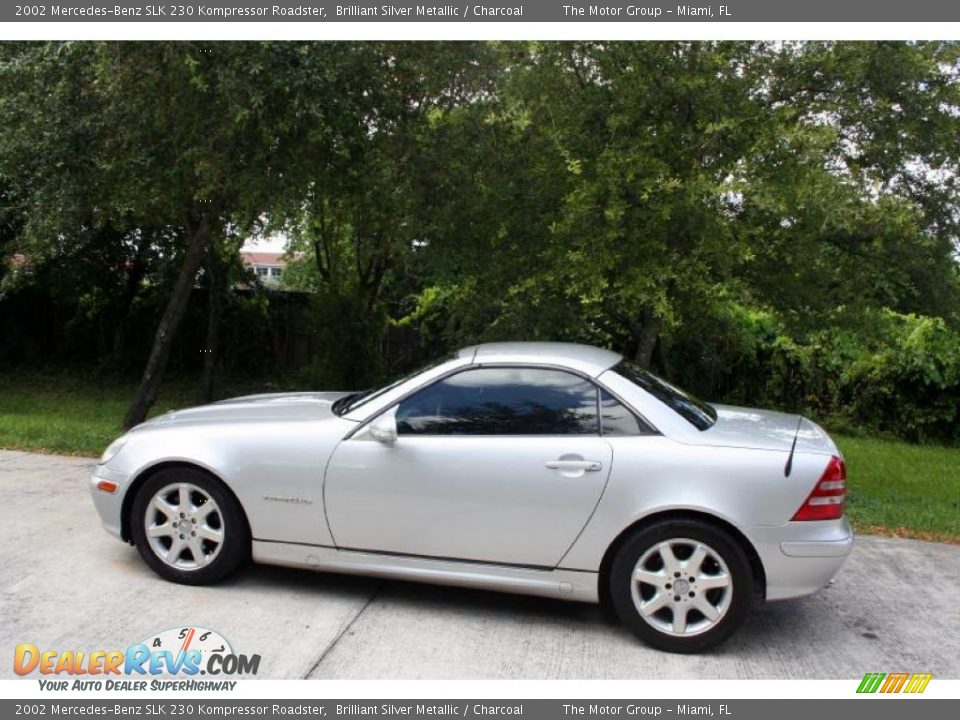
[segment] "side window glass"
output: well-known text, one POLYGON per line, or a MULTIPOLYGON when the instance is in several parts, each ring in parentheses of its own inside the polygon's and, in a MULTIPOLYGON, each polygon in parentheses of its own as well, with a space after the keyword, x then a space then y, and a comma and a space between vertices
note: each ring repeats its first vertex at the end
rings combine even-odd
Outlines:
POLYGON ((630 436, 647 434, 636 416, 605 390, 600 390, 600 400, 602 435, 607 436, 630 436))
POLYGON ((586 380, 565 371, 532 368, 509 367, 505 368, 481 368, 458 373, 432 385, 400 403, 396 417, 399 434, 448 435, 537 435, 600 434, 597 410, 597 388, 586 380))

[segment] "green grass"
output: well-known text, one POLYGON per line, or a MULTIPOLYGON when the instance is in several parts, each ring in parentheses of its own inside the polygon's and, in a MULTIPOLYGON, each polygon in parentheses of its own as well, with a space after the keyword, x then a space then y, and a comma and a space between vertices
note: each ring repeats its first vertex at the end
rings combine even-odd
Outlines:
MULTIPOLYGON (((129 378, 83 376, 63 373, 5 373, 0 376, 0 448, 17 449, 75 455, 98 456, 109 443, 121 434, 121 421, 136 391, 137 380, 129 378)), ((177 378, 165 383, 157 403, 150 413, 151 417, 173 409, 201 404, 198 378, 177 378)), ((224 397, 257 392, 269 392, 277 389, 261 383, 234 381, 226 385, 217 396, 224 397)))
POLYGON ((914 445, 898 441, 845 437, 834 437, 845 456, 848 473, 847 515, 859 530, 939 540, 960 541, 960 448, 914 445))
MULTIPOLYGON (((834 436, 846 457, 848 472, 848 514, 858 530, 960 542, 960 448, 919 446, 893 440, 834 436)), ((136 380, 128 378, 101 378, 65 373, 0 373, 0 448, 96 456, 120 433, 120 422, 135 391, 136 380)), ((178 378, 168 381, 151 415, 200 403, 197 378, 178 378)), ((218 395, 224 397, 291 388, 291 379, 270 384, 238 380, 226 382, 218 395)))

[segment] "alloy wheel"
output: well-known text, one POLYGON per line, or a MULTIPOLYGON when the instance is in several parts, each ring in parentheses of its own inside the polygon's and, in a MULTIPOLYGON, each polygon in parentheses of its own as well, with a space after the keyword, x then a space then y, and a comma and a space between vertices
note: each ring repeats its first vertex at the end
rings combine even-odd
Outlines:
POLYGON ((217 557, 224 543, 224 521, 222 512, 213 498, 204 490, 192 483, 180 482, 164 486, 153 495, 146 507, 144 518, 145 535, 152 551, 164 564, 182 571, 198 570, 208 565, 217 557))
POLYGON ((704 542, 685 538, 675 538, 658 542, 642 554, 632 573, 630 587, 634 605, 640 617, 657 631, 675 637, 688 637, 701 634, 716 626, 729 610, 733 594, 732 574, 720 554, 704 542))

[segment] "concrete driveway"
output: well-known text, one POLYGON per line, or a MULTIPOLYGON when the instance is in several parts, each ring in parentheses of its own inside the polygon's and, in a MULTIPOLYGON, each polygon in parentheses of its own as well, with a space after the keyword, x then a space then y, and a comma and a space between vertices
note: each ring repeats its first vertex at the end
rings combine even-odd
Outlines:
POLYGON ((596 607, 549 600, 264 567, 250 567, 220 586, 199 589, 162 582, 141 561, 135 550, 104 533, 86 490, 92 460, 0 450, 0 524, 3 540, 0 544, 0 678, 14 677, 10 662, 16 643, 30 642, 47 649, 121 649, 165 628, 194 625, 215 629, 231 641, 236 652, 262 654, 261 678, 647 678, 858 678, 868 671, 928 671, 942 678, 960 678, 960 546, 862 536, 835 585, 809 599, 769 605, 754 612, 737 635, 719 650, 704 656, 673 656, 643 647, 596 607))

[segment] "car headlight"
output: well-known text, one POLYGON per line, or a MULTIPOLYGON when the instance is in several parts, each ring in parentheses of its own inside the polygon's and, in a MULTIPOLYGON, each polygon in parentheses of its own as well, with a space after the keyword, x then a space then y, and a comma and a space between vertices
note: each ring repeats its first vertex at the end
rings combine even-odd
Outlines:
POLYGON ((100 465, 106 464, 117 455, 129 439, 128 435, 124 435, 111 443, 106 449, 101 456, 99 462, 100 465))

